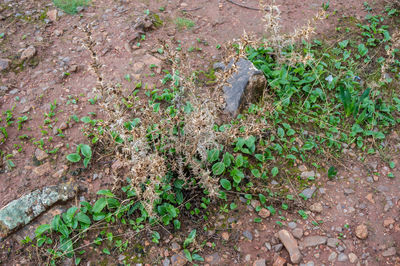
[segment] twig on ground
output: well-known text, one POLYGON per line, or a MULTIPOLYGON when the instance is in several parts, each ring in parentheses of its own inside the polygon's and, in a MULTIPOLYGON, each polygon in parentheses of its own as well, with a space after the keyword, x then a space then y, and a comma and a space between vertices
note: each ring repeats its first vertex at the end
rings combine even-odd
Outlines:
POLYGON ((196 7, 198 8, 188 9, 183 9, 182 12, 189 12, 196 11, 203 8, 204 7, 196 7))
POLYGON ((247 6, 233 1, 231 0, 225 0, 230 3, 238 6, 244 8, 251 10, 261 11, 261 9, 247 6))

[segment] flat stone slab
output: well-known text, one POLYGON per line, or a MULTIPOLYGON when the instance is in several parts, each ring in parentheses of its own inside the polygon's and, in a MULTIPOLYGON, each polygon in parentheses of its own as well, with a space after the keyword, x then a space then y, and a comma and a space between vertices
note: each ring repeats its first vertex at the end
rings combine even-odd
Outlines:
POLYGON ((66 201, 74 197, 77 191, 77 185, 70 183, 62 184, 55 186, 51 186, 36 190, 30 193, 25 195, 18 199, 11 202, 0 210, 0 241, 6 237, 12 232, 27 224, 37 217, 42 213, 48 209, 54 204, 59 201, 66 201))

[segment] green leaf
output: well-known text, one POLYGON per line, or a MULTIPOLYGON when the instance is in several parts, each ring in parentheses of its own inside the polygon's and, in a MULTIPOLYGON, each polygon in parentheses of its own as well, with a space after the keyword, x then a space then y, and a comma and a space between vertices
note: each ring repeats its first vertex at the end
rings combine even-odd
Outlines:
POLYGON ((340 49, 341 47, 342 49, 346 48, 349 42, 349 40, 345 40, 341 42, 339 42, 340 49))
POLYGON ((257 178, 261 177, 261 174, 259 170, 257 169, 252 169, 251 171, 253 175, 257 178))
POLYGON ((101 212, 107 204, 107 202, 106 198, 101 198, 97 200, 94 205, 92 210, 93 212, 93 213, 97 214, 101 212))
POLYGON ((259 199, 262 205, 263 203, 263 205, 266 204, 266 200, 267 201, 265 196, 263 194, 259 194, 259 199))
POLYGON ((240 170, 238 168, 234 168, 231 172, 231 175, 234 181, 238 184, 239 184, 244 177, 244 173, 240 170))
POLYGON ((110 251, 106 248, 104 248, 103 250, 103 254, 104 253, 108 255, 111 255, 110 251))
POLYGON ((66 157, 68 161, 75 163, 79 162, 81 159, 80 155, 76 153, 72 153, 68 155, 66 156, 68 157, 66 157))
POLYGON ((225 170, 225 164, 222 162, 217 162, 219 163, 215 163, 212 167, 212 170, 214 175, 221 175, 225 170))
POLYGON ((153 105, 153 112, 158 113, 160 108, 160 103, 157 103, 153 105))
POLYGON ((81 144, 81 152, 83 156, 87 158, 91 158, 92 156, 92 152, 91 147, 85 144, 81 144))
POLYGON ((177 231, 178 230, 181 228, 181 224, 179 220, 175 220, 173 221, 174 227, 177 231))
POLYGON ((395 162, 391 161, 389 163, 389 167, 392 169, 396 168, 395 167, 395 162))
POLYGON ((196 236, 196 231, 197 233, 196 229, 193 229, 189 234, 187 238, 185 240, 183 246, 185 248, 194 241, 194 240, 196 236))
POLYGON ((208 150, 207 153, 207 161, 210 163, 212 163, 218 160, 220 152, 218 149, 214 149, 212 150, 208 150))
POLYGON ((261 154, 255 154, 255 157, 258 161, 263 162, 265 161, 265 159, 263 155, 261 154))
POLYGON ((100 195, 102 195, 108 197, 115 197, 115 195, 109 190, 100 190, 95 194, 100 195))
POLYGON ((229 180, 225 179, 221 179, 220 182, 221 186, 226 190, 228 190, 228 191, 232 189, 231 182, 229 180))
POLYGON ((285 134, 284 130, 282 129, 284 128, 279 127, 277 131, 277 133, 278 137, 283 138, 285 134))
POLYGON ((70 232, 66 225, 64 223, 60 223, 58 228, 58 232, 60 232, 63 236, 67 238, 69 236, 70 232))
POLYGON ((243 156, 239 154, 236 158, 235 163, 236 166, 239 167, 243 166, 244 162, 244 158, 243 156))
POLYGON ((118 208, 120 206, 120 202, 117 199, 113 198, 108 198, 106 199, 108 207, 111 208, 118 208))
POLYGON ((71 117, 75 122, 79 122, 79 117, 75 115, 72 115, 71 117))
POLYGON ((306 142, 302 147, 302 149, 306 151, 311 150, 314 148, 314 144, 310 142, 306 142))
POLYGON ((90 225, 91 224, 91 220, 90 219, 87 215, 82 212, 80 212, 76 214, 76 218, 78 221, 83 223, 86 224, 90 225))
POLYGON ((85 168, 87 168, 87 167, 90 162, 90 158, 84 158, 83 163, 85 168))
POLYGON ((334 178, 337 174, 337 171, 335 167, 333 166, 331 166, 328 170, 328 178, 330 179, 334 178))
POLYGON ((36 237, 37 237, 41 235, 49 230, 51 230, 51 225, 47 224, 43 224, 43 225, 38 226, 35 231, 35 233, 36 237))
POLYGON ((274 167, 271 171, 272 176, 274 177, 279 173, 279 169, 276 167, 274 167))
POLYGON ((84 117, 83 118, 82 116, 81 121, 85 123, 90 123, 92 121, 90 117, 86 116, 84 117))
POLYGON ((192 262, 192 257, 190 251, 189 251, 186 249, 183 250, 185 257, 189 260, 187 261, 192 262))
POLYGON ((192 255, 193 260, 202 261, 203 263, 204 259, 204 258, 199 255, 195 253, 195 254, 192 255))
POLYGON ((229 167, 234 159, 233 155, 227 152, 223 155, 223 163, 224 163, 226 167, 229 167))
POLYGON ((65 236, 66 237, 61 237, 60 246, 59 244, 59 249, 69 258, 71 258, 73 255, 73 245, 72 240, 65 236))
POLYGON ((366 55, 368 52, 368 50, 365 45, 361 43, 362 44, 358 45, 358 49, 359 53, 362 57, 366 55))

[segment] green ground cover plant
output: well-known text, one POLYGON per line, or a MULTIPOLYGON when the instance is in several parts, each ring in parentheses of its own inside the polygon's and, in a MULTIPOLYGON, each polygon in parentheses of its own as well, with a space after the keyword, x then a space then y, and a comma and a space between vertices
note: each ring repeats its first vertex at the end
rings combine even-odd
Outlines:
MULTIPOLYGON (((306 164, 325 174, 327 179, 336 178, 335 162, 345 148, 353 147, 361 157, 377 153, 384 148, 384 142, 391 129, 400 122, 400 98, 396 85, 399 80, 399 34, 393 26, 398 18, 397 8, 389 7, 381 14, 375 16, 367 6, 369 13, 365 19, 352 27, 353 34, 343 34, 337 41, 311 40, 307 29, 286 39, 275 29, 269 40, 255 41, 246 38, 233 44, 229 51, 233 57, 246 56, 264 74, 268 82, 268 87, 262 99, 228 122, 218 123, 217 115, 218 104, 210 100, 200 100, 195 94, 196 81, 185 68, 185 54, 176 47, 162 47, 162 53, 170 58, 171 69, 165 71, 159 88, 138 84, 132 88, 99 84, 98 92, 101 96, 93 104, 99 104, 107 112, 108 118, 74 117, 74 121, 83 123, 85 133, 92 146, 80 144, 75 152, 66 156, 70 162, 79 162, 83 154, 85 168, 97 152, 114 158, 111 174, 116 181, 113 190, 99 190, 97 200, 91 203, 83 201, 63 214, 54 218, 51 224, 43 225, 36 230, 36 246, 44 249, 43 255, 52 265, 65 256, 74 259, 78 265, 85 250, 81 248, 83 238, 91 236, 89 230, 97 230, 92 243, 102 248, 104 254, 126 250, 125 240, 111 229, 117 225, 137 234, 150 229, 152 242, 158 244, 162 237, 158 225, 179 233, 183 223, 182 214, 204 221, 210 216, 209 205, 222 202, 221 212, 236 209, 234 198, 241 194, 249 203, 256 198, 261 204, 255 208, 257 212, 264 208, 269 210, 278 225, 282 225, 283 211, 297 207, 296 199, 304 196, 299 191, 315 183, 315 177, 300 178, 296 165, 306 164), (271 182, 276 181, 277 188, 272 189, 271 182), (146 99, 137 96, 141 90, 146 99), (300 38, 294 42, 293 36, 300 38)), ((192 229, 183 244, 184 254, 190 262, 203 261, 194 239, 199 232, 192 229)), ((299 218, 308 219, 308 214, 302 209, 296 208, 299 218)), ((269 11, 265 19, 273 22, 278 19, 269 11)), ((258 216, 253 222, 262 222, 258 216)), ((312 221, 316 227, 320 221, 312 221)))
POLYGON ((69 14, 76 14, 77 12, 77 8, 79 7, 83 7, 87 6, 90 2, 90 0, 53 0, 54 5, 58 8, 69 14))

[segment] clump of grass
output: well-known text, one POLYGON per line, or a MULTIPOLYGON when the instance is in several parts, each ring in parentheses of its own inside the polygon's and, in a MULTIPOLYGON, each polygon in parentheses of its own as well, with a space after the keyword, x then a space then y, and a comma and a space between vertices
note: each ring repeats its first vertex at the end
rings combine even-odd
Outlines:
POLYGON ((188 29, 188 30, 192 29, 195 25, 195 22, 189 19, 180 17, 177 17, 174 21, 174 22, 177 26, 179 30, 188 29))
POLYGON ((69 14, 76 14, 77 12, 77 8, 86 6, 89 4, 90 0, 53 0, 54 5, 58 8, 69 14))

